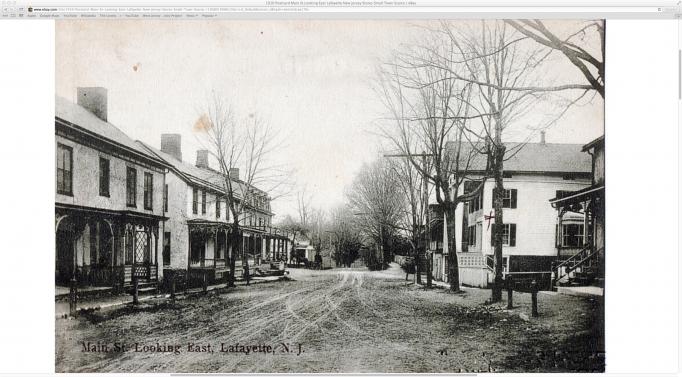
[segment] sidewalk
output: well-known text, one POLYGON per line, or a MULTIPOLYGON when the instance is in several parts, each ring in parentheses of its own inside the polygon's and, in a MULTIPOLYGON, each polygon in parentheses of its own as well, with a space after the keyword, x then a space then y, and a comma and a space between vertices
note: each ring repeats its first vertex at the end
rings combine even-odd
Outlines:
POLYGON ((591 286, 561 286, 557 288, 557 292, 561 294, 584 297, 603 297, 603 288, 599 287, 591 286))
MULTIPOLYGON (((104 297, 93 299, 85 299, 77 303, 77 310, 99 310, 107 308, 112 308, 132 304, 133 298, 131 294, 122 294, 114 296, 104 297)), ((55 313, 57 318, 64 318, 68 317, 69 311, 69 302, 61 300, 55 302, 55 313)), ((250 285, 282 280, 286 275, 283 276, 251 277, 250 285)), ((138 300, 140 303, 155 299, 169 299, 171 294, 165 293, 163 294, 150 294, 146 295, 140 294, 138 300)), ((180 299, 189 296, 202 293, 203 289, 200 287, 181 291, 176 293, 176 298, 180 299)), ((216 291, 227 289, 227 283, 220 283, 222 284, 211 285, 207 287, 207 292, 216 291)), ((246 280, 239 280, 235 281, 235 286, 246 286, 246 280)))

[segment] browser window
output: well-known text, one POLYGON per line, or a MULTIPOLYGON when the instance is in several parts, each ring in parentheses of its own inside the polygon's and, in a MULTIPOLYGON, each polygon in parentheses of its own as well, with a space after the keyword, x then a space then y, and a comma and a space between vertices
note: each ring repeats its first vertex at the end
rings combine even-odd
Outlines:
POLYGON ((3 1, 0 16, 0 85, 5 245, 2 255, 2 373, 319 374, 635 373, 679 375, 679 170, 679 104, 682 94, 679 18, 682 10, 677 2, 524 2, 372 1, 108 2, 3 1))

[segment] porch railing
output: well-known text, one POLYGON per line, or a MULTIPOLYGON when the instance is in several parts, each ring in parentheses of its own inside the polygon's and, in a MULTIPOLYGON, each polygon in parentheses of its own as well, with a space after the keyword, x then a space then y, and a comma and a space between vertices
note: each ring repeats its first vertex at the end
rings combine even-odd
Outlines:
POLYGON ((131 284, 134 271, 137 276, 144 279, 154 280, 158 280, 158 266, 153 264, 140 264, 138 265, 106 266, 87 265, 78 267, 76 277, 79 285, 84 286, 117 286, 121 284, 131 284))
POLYGON ((580 250, 580 251, 569 258, 553 266, 552 270, 554 271, 554 284, 558 283, 562 279, 578 268, 583 266, 594 259, 595 256, 605 248, 594 249, 590 246, 587 246, 580 250))
POLYGON ((190 267, 193 268, 212 268, 215 266, 214 259, 212 258, 204 258, 206 259, 191 261, 190 263, 190 267))

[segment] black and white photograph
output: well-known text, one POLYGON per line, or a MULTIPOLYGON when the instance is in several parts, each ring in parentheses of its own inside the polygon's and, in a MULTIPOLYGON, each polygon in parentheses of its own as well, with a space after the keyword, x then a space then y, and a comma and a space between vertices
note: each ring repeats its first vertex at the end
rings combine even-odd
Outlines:
POLYGON ((605 61, 606 19, 306 19, 255 20, 55 20, 54 246, 55 370, 60 373, 444 373, 604 372, 609 355, 605 344, 605 223, 605 61))

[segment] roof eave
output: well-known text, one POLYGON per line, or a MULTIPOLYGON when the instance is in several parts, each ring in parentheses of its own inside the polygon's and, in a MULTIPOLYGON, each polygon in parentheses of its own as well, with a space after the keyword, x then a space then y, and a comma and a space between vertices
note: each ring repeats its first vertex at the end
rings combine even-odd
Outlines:
POLYGON ((67 127, 72 130, 86 135, 109 144, 114 147, 129 153, 165 168, 170 168, 170 165, 162 159, 150 155, 141 153, 141 152, 119 143, 75 124, 65 119, 55 116, 55 121, 65 127, 67 127))

